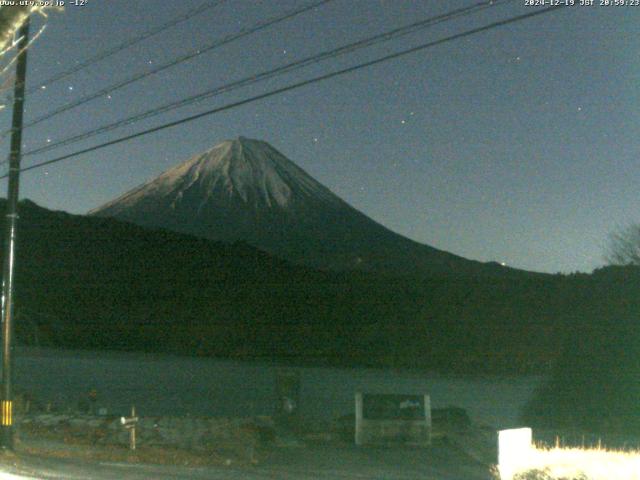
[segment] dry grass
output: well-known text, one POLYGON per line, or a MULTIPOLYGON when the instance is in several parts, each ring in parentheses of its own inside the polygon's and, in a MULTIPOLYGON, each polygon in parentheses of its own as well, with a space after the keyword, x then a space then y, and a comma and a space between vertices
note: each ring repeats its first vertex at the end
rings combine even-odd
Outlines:
POLYGON ((231 422, 225 425, 226 430, 220 432, 219 438, 204 436, 196 442, 162 438, 148 429, 138 429, 138 448, 134 452, 128 449, 128 435, 123 438, 122 434, 125 430, 113 430, 113 419, 105 417, 89 425, 86 417, 84 423, 74 424, 67 419, 55 425, 44 425, 35 421, 23 422, 19 425, 16 435, 17 450, 24 454, 47 457, 86 459, 92 461, 115 461, 135 463, 150 463, 187 466, 218 465, 247 465, 256 464, 263 455, 268 440, 262 441, 263 432, 253 424, 239 426, 231 422))
POLYGON ((233 465, 248 463, 240 458, 221 455, 217 452, 209 452, 208 454, 196 453, 179 449, 152 447, 142 447, 135 451, 132 451, 122 447, 113 446, 103 447, 91 447, 68 449, 64 444, 46 447, 30 445, 18 445, 18 453, 33 456, 92 461, 104 461, 186 466, 233 465))
POLYGON ((608 450, 601 448, 561 448, 533 447, 520 458, 514 459, 511 465, 501 468, 501 480, 640 480, 640 451, 622 451, 608 450))
POLYGON ((261 450, 259 454, 255 445, 249 450, 244 443, 230 441, 217 443, 206 448, 192 450, 178 447, 141 445, 134 452, 122 445, 104 444, 96 443, 96 436, 92 433, 70 435, 66 432, 57 432, 45 429, 36 429, 36 436, 31 429, 27 435, 23 428, 21 434, 16 439, 16 451, 21 454, 40 457, 65 458, 90 461, 105 461, 135 463, 144 463, 185 466, 211 466, 248 465, 258 463, 258 459, 262 454, 261 450))

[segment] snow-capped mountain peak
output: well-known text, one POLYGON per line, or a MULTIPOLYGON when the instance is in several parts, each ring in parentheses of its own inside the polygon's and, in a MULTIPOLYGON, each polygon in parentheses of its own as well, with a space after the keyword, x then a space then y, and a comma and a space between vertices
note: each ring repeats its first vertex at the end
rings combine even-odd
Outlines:
POLYGON ((148 203, 150 196, 170 201, 171 208, 175 210, 197 192, 197 205, 190 205, 200 211, 207 202, 226 197, 229 201, 234 200, 241 201, 254 208, 268 208, 277 207, 285 209, 293 202, 301 202, 305 198, 313 197, 324 202, 341 203, 338 198, 266 142, 239 137, 238 139, 224 141, 211 149, 190 159, 96 210, 89 213, 111 214, 116 216, 120 212, 135 207, 139 202, 148 203))

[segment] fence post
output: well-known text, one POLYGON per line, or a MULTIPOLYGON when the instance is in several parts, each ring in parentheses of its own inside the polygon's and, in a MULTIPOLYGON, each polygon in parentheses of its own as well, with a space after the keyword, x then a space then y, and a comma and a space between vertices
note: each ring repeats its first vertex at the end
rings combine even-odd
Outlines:
POLYGON ((131 450, 136 450, 136 426, 139 419, 136 415, 135 405, 131 407, 131 416, 127 418, 128 417, 121 417, 121 423, 124 427, 124 428, 129 430, 129 445, 131 450))

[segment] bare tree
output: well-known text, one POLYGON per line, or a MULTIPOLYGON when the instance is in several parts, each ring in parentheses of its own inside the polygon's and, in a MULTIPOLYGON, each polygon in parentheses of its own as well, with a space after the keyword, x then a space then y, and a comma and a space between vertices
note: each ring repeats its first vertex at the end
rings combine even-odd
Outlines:
POLYGON ((633 224, 625 228, 611 234, 609 240, 606 256, 606 260, 613 265, 635 265, 640 266, 640 224, 633 224))
MULTIPOLYGON (((50 7, 43 5, 21 6, 19 1, 15 1, 15 5, 8 5, 0 6, 0 94, 11 89, 13 82, 12 74, 7 74, 9 68, 15 61, 17 57, 17 40, 16 35, 20 28, 30 16, 35 13, 39 13, 46 17, 46 9, 62 10, 63 7, 50 7)), ((45 29, 42 26, 40 30, 34 37, 35 38, 45 29)), ((5 107, 4 102, 0 101, 0 109, 5 107)), ((32 2, 35 4, 39 2, 32 2)))
POLYGON ((4 6, 0 7, 0 52, 5 52, 7 49, 13 42, 16 33, 30 15, 37 12, 43 12, 46 8, 50 8, 52 7, 38 6, 20 6, 16 0, 16 6, 4 6))
POLYGON ((31 13, 33 7, 21 6, 5 6, 0 8, 0 51, 4 51, 8 45, 12 42, 17 31, 31 13))

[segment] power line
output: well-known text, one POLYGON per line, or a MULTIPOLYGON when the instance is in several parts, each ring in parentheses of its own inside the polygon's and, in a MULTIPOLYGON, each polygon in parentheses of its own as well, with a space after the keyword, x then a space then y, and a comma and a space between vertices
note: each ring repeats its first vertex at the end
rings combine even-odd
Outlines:
MULTIPOLYGON (((131 84, 185 62, 236 40, 252 34, 276 24, 292 18, 334 0, 320 0, 300 8, 295 9, 277 17, 267 20, 259 22, 253 26, 227 36, 161 65, 146 72, 138 74, 125 80, 83 97, 75 101, 62 106, 25 124, 24 129, 29 128, 60 114, 85 104, 97 98, 102 97, 131 84)), ((5 131, 0 136, 2 138, 9 134, 11 131, 5 131)))
POLYGON ((307 57, 273 69, 249 76, 184 99, 166 104, 130 117, 77 134, 24 153, 25 156, 39 154, 63 146, 69 145, 160 114, 199 102, 230 91, 297 70, 310 65, 380 43, 389 41, 434 25, 499 5, 516 1, 514 0, 486 0, 470 6, 454 10, 447 13, 421 20, 408 25, 378 34, 340 47, 307 57))
MULTIPOLYGON (((19 171, 23 172, 39 168, 66 160, 83 154, 95 151, 166 129, 193 121, 205 117, 277 95, 312 84, 326 80, 395 59, 455 40, 534 17, 564 8, 565 4, 550 7, 491 23, 487 25, 456 34, 434 41, 423 44, 350 67, 299 82, 239 101, 233 102, 223 106, 181 119, 148 129, 52 159, 23 168, 19 171)), ((7 178, 6 173, 0 179, 7 178)))
POLYGON ((39 91, 48 86, 83 70, 103 60, 116 54, 177 25, 218 6, 227 0, 219 0, 214 2, 208 1, 186 12, 182 15, 168 22, 139 35, 101 52, 81 62, 67 70, 56 74, 37 84, 37 86, 27 89, 26 93, 29 94, 39 91))

